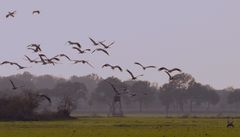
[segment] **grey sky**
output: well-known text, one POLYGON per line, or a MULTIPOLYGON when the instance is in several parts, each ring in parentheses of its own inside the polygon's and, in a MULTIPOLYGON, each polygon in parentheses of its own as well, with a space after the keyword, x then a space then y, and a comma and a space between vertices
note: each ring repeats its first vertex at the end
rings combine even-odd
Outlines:
MULTIPOLYGON (((84 75, 92 73, 96 73, 105 78, 114 75, 124 80, 128 79, 128 73, 120 73, 106 69, 99 69, 103 63, 119 64, 134 71, 134 73, 139 74, 143 73, 139 68, 132 64, 136 61, 144 63, 142 64, 172 67, 179 67, 184 71, 193 75, 197 81, 205 84, 209 84, 218 89, 230 86, 240 87, 239 75, 238 71, 240 68, 239 53, 240 37, 240 7, 239 9, 240 1, 236 0, 117 0, 20 0, 1 0, 0 5, 0 60, 15 60, 32 67, 26 70, 34 74, 52 74, 57 76, 68 77, 72 75, 84 75), (64 52, 77 59, 87 59, 95 65, 97 69, 92 69, 87 66, 78 65, 73 66, 66 62, 55 67, 49 66, 31 65, 24 61, 24 54, 34 57, 36 56, 26 49, 26 45, 39 42, 47 55, 52 56, 59 53, 64 52), (93 55, 79 56, 65 44, 67 40, 80 41, 85 48, 93 47, 88 39, 89 36, 99 40, 103 40, 116 41, 116 44, 109 50, 111 58, 99 53, 93 55), (17 10, 16 18, 10 19, 5 19, 6 13, 12 10, 17 10), (40 16, 32 16, 31 11, 38 9, 42 12, 40 16)), ((141 80, 148 80, 162 84, 168 80, 165 74, 150 70, 144 72, 145 76, 141 80)), ((1 75, 8 75, 22 72, 13 67, 3 66, 0 69, 1 75)))

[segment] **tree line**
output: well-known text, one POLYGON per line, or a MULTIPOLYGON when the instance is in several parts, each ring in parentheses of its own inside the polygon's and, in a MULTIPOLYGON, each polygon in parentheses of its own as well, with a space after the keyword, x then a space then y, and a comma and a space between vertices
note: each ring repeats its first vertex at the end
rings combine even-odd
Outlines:
POLYGON ((122 81, 115 77, 111 77, 104 79, 95 74, 83 76, 73 76, 67 79, 51 76, 52 75, 35 76, 25 71, 23 74, 19 74, 6 77, 0 77, 0 119, 26 119, 41 118, 52 117, 50 118, 63 117, 69 117, 74 114, 79 114, 83 113, 89 115, 111 114, 110 108, 111 109, 113 100, 115 93, 112 88, 106 81, 111 82, 120 92, 123 109, 124 113, 148 113, 171 114, 185 114, 208 113, 213 113, 219 115, 231 112, 237 113, 240 109, 240 89, 228 88, 220 90, 215 89, 209 85, 204 85, 198 82, 189 74, 183 73, 175 75, 173 80, 160 86, 159 86, 148 81, 134 81, 130 80, 126 81, 122 81), (16 91, 11 90, 9 79, 14 80, 16 84, 25 86, 23 88, 16 91), (39 93, 46 95, 52 99, 52 103, 51 104, 47 101, 36 96, 39 93))

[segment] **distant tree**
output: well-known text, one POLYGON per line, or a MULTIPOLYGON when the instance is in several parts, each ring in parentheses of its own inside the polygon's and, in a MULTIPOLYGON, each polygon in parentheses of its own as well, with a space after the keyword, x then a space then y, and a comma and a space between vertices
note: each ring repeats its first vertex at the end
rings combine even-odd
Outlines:
POLYGON ((150 82, 144 81, 137 81, 137 82, 133 84, 130 88, 131 95, 132 94, 136 94, 136 96, 134 96, 134 99, 137 103, 138 101, 139 107, 139 112, 142 112, 143 108, 143 105, 146 104, 150 103, 151 102, 155 100, 153 99, 155 99, 153 95, 154 95, 155 91, 156 91, 154 87, 151 87, 150 82))
POLYGON ((63 82, 65 83, 60 83, 56 85, 56 86, 53 90, 53 91, 58 98, 60 98, 60 100, 58 110, 64 112, 66 116, 70 116, 71 112, 76 109, 78 105, 78 101, 81 99, 87 100, 86 99, 86 97, 88 92, 86 87, 83 83, 79 83, 75 82, 76 83, 68 82, 63 82))
POLYGON ((36 94, 31 91, 27 90, 25 90, 20 94, 18 95, 1 97, 0 100, 0 119, 5 120, 31 120, 35 119, 35 111, 38 107, 41 101, 41 100, 36 94))
POLYGON ((36 88, 39 89, 52 89, 59 83, 67 82, 66 81, 66 80, 62 78, 55 77, 50 75, 44 75, 36 77, 33 79, 33 82, 36 88))
POLYGON ((206 97, 207 106, 207 110, 209 110, 210 106, 211 105, 215 105, 219 102, 220 98, 218 94, 215 89, 208 85, 205 86, 207 92, 206 93, 205 97, 206 97))
POLYGON ((174 95, 175 91, 174 93, 175 88, 173 86, 169 84, 165 84, 158 90, 160 91, 159 98, 161 103, 165 108, 166 114, 168 115, 171 104, 173 104, 175 102, 174 97, 174 95))
POLYGON ((240 103, 240 89, 237 89, 233 90, 233 91, 229 93, 227 98, 228 104, 235 104, 237 109, 239 109, 240 103))
POLYGON ((89 92, 93 92, 97 87, 97 84, 103 79, 96 74, 91 74, 89 75, 79 77, 77 76, 72 76, 70 79, 71 82, 76 82, 85 84, 89 92))
POLYGON ((201 105, 206 99, 206 95, 207 91, 205 87, 200 83, 194 82, 189 88, 187 94, 188 94, 188 98, 190 106, 190 112, 192 112, 193 108, 193 104, 201 105))
POLYGON ((195 81, 193 77, 189 74, 183 73, 179 74, 178 74, 174 76, 173 75, 173 80, 172 80, 168 83, 163 85, 162 89, 161 87, 161 92, 162 92, 160 97, 162 104, 164 104, 166 108, 167 113, 169 108, 169 107, 171 103, 176 103, 182 112, 184 111, 184 104, 186 104, 188 99, 188 95, 187 94, 188 90, 195 81), (163 98, 163 97, 167 97, 168 99, 163 98), (168 101, 170 100, 171 102, 168 101))

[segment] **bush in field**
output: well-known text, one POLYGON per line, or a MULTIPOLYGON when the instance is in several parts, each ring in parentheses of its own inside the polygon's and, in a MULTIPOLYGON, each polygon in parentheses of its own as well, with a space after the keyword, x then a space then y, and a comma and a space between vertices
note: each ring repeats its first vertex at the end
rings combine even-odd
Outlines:
POLYGON ((36 95, 30 92, 27 91, 22 94, 9 97, 1 97, 0 100, 0 119, 3 120, 29 120, 34 119, 34 113, 35 109, 39 106, 40 101, 36 95))

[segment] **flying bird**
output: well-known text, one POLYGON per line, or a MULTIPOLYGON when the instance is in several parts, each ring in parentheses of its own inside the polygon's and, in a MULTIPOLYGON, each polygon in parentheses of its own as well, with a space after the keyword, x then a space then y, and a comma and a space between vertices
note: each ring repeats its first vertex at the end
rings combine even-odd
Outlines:
POLYGON ((122 72, 123 71, 121 67, 117 65, 115 66, 113 66, 109 64, 104 64, 102 67, 102 68, 109 67, 113 70, 116 69, 118 69, 122 72))
POLYGON ((27 55, 24 55, 30 63, 40 63, 41 61, 34 60, 30 59, 27 55))
POLYGON ((39 56, 41 60, 41 61, 43 64, 41 65, 44 65, 49 64, 45 61, 48 60, 47 56, 43 54, 39 54, 39 56))
POLYGON ((78 47, 78 48, 82 48, 81 44, 78 42, 76 42, 68 41, 69 46, 70 45, 74 45, 78 47))
POLYGON ((132 79, 132 80, 136 80, 138 77, 143 76, 143 74, 136 76, 135 77, 131 71, 127 69, 126 71, 129 73, 132 79))
POLYGON ((107 45, 102 42, 98 42, 106 49, 110 48, 115 42, 116 41, 113 42, 108 45, 107 45))
POLYGON ((56 56, 63 57, 64 57, 70 61, 72 60, 65 54, 60 54, 56 56))
POLYGON ((108 55, 109 57, 109 53, 105 50, 101 48, 99 48, 95 49, 92 53, 92 54, 96 51, 101 51, 108 55))
POLYGON ((81 50, 80 48, 76 47, 71 47, 74 49, 78 51, 80 55, 81 54, 88 52, 86 51, 91 51, 91 49, 87 49, 81 50))
POLYGON ((38 14, 39 16, 40 12, 39 10, 36 10, 32 12, 33 15, 38 14))
POLYGON ((140 63, 139 62, 135 62, 134 64, 139 65, 141 67, 142 67, 143 70, 146 70, 148 68, 156 68, 156 66, 144 66, 140 63))
POLYGON ((83 60, 71 60, 75 63, 74 64, 82 63, 83 64, 87 64, 91 67, 93 68, 95 67, 88 62, 89 61, 83 60))
POLYGON ((43 50, 40 48, 40 44, 31 44, 27 46, 29 50, 33 50, 35 52, 41 52, 43 50))
POLYGON ((40 94, 36 95, 42 98, 46 98, 44 99, 48 100, 49 103, 52 103, 51 98, 43 94, 40 94))
POLYGON ((9 80, 12 86, 13 91, 14 90, 18 90, 16 89, 21 88, 25 86, 21 86, 19 87, 15 86, 14 82, 10 79, 11 80, 9 80))
POLYGON ((16 65, 19 69, 23 69, 28 68, 23 66, 22 66, 17 63, 13 63, 10 65, 16 65))
POLYGON ((8 12, 8 15, 7 13, 6 18, 13 17, 15 17, 16 11, 12 11, 14 12, 8 12))
POLYGON ((24 67, 18 64, 18 63, 7 61, 3 61, 0 65, 8 64, 12 65, 16 65, 19 69, 24 69, 28 67, 24 67))

